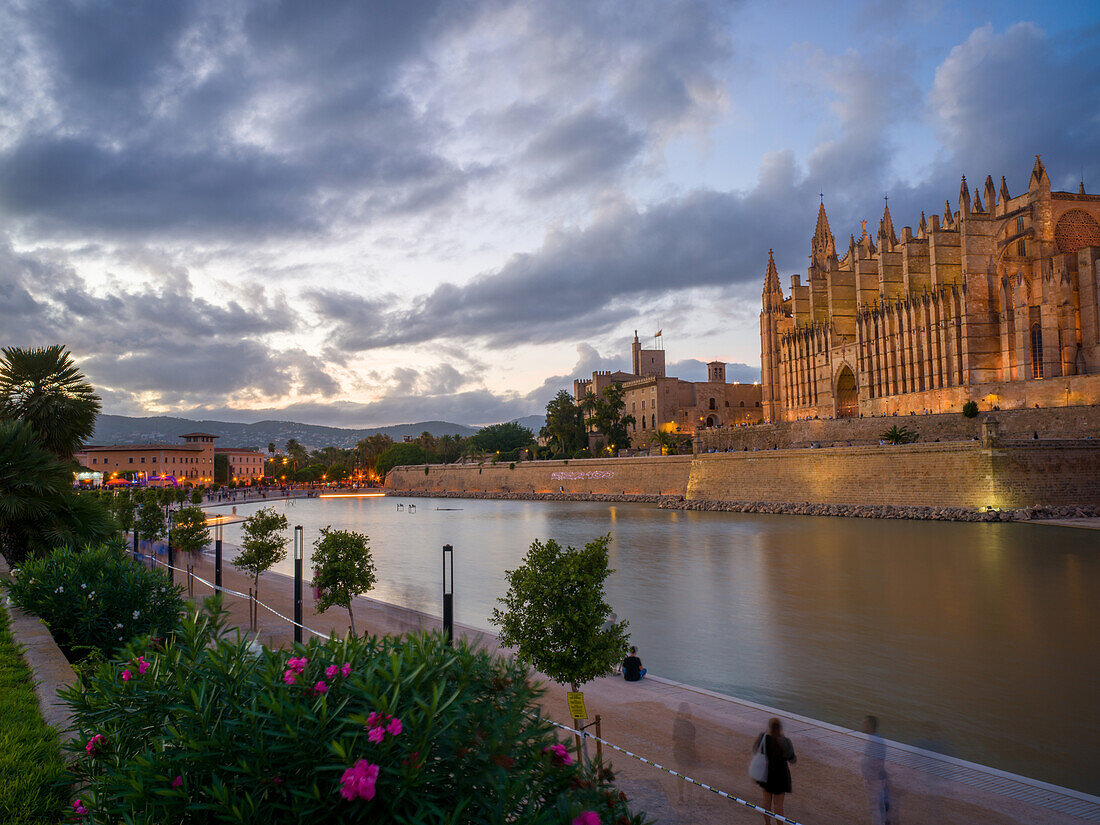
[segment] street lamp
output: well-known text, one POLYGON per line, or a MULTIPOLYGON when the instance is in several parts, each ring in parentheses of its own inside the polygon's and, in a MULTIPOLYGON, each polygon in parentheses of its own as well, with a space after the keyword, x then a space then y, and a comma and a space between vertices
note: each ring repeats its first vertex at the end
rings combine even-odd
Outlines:
POLYGON ((449 544, 443 546, 443 603, 443 630, 445 641, 449 646, 453 646, 453 627, 454 623, 453 610, 453 547, 449 544))
POLYGON ((303 525, 296 525, 294 529, 294 589, 293 593, 294 605, 294 639, 296 643, 302 643, 302 626, 303 616, 302 593, 303 569, 304 539, 303 525))

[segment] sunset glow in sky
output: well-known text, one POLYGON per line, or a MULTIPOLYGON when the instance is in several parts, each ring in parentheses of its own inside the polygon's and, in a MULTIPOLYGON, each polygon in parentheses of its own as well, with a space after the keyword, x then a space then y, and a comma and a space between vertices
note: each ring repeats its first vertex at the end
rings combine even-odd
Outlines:
POLYGON ((700 381, 708 359, 728 360, 730 380, 759 378, 759 297, 769 247, 784 278, 804 270, 820 192, 841 247, 864 219, 876 227, 886 193, 898 229, 954 203, 963 173, 974 187, 1005 174, 1013 195, 1024 189, 1036 153, 1041 153, 1055 189, 1100 191, 1100 16, 1094 3, 855 2, 835 7, 809 2, 512 2, 292 3, 258 0, 99 3, 7 0, 0 10, 0 344, 27 346, 67 343, 103 397, 105 413, 166 414, 245 421, 273 418, 362 427, 436 418, 476 425, 540 412, 555 391, 592 370, 628 367, 629 340, 663 328, 671 374, 700 381))

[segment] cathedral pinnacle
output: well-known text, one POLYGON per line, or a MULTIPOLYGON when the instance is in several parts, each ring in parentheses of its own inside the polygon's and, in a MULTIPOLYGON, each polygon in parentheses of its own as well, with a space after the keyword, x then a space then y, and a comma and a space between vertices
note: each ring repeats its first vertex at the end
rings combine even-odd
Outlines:
POLYGON ((766 273, 764 291, 766 293, 780 293, 781 295, 782 290, 777 270, 774 263, 773 250, 769 248, 769 258, 766 273))
POLYGON ((818 268, 824 270, 828 268, 830 259, 835 257, 835 244, 822 199, 819 208, 816 227, 811 246, 811 259, 818 268))

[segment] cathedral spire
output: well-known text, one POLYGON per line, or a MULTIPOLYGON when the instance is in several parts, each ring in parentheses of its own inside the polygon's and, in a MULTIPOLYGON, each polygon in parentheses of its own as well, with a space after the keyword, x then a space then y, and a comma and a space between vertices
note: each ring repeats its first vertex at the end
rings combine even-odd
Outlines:
POLYGON ((1029 181, 1029 190, 1037 189, 1045 187, 1049 188, 1050 184, 1049 178, 1039 155, 1037 155, 1029 181))
POLYGON ((835 256, 835 243, 822 200, 819 206, 817 221, 811 247, 811 260, 821 269, 826 269, 830 256, 835 256))
POLYGON ((1004 176, 1002 176, 1000 190, 1000 200, 1003 205, 1010 200, 1010 196, 1006 181, 1004 176))
POLYGON ((959 210, 961 218, 966 216, 971 211, 971 202, 966 180, 965 175, 961 179, 959 198, 959 210))
POLYGON ((974 193, 974 201, 973 210, 980 213, 985 211, 983 207, 979 191, 976 187, 974 193))
POLYGON ((984 188, 985 200, 986 205, 989 211, 992 213, 996 204, 996 189, 991 175, 987 175, 984 188))
POLYGON ((923 236, 927 231, 927 222, 925 214, 922 209, 921 217, 918 229, 919 233, 923 236))
POLYGON ((945 229, 950 228, 953 224, 953 218, 949 200, 945 200, 945 209, 943 217, 943 228, 945 229))
POLYGON ((879 237, 880 241, 879 246, 884 247, 891 248, 898 243, 897 237, 888 205, 888 199, 887 199, 882 219, 880 220, 879 237))
POLYGON ((781 295, 782 290, 778 273, 774 263, 773 250, 769 248, 769 258, 765 278, 764 293, 780 293, 781 295))

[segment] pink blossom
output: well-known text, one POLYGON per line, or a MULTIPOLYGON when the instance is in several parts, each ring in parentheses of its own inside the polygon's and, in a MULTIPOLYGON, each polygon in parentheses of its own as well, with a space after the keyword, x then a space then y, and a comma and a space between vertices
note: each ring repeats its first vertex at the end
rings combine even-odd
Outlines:
POLYGON ((351 665, 348 663, 344 663, 340 669, 341 674, 345 679, 350 675, 351 671, 351 665))
POLYGON ((293 657, 288 660, 287 664, 289 669, 299 674, 303 672, 309 661, 307 658, 302 657, 298 658, 293 657))
POLYGON ((325 670, 325 674, 326 678, 332 679, 339 672, 339 668, 335 664, 328 666, 325 670))
POLYGON ((327 684, 323 681, 318 681, 313 688, 314 694, 321 695, 327 692, 328 688, 327 684))
POLYGON ((572 825, 601 825, 601 821, 599 815, 593 811, 586 811, 572 821, 572 825))
POLYGON ((397 718, 393 718, 387 725, 386 730, 391 736, 397 736, 402 733, 403 727, 401 720, 397 718))
POLYGON ((342 777, 340 793, 345 800, 351 801, 357 798, 368 800, 374 799, 380 767, 361 759, 345 771, 342 777))
POLYGON ((150 663, 146 662, 143 657, 139 657, 138 662, 138 675, 144 675, 144 674, 150 666, 150 663))
POLYGON ((90 756, 94 757, 98 754, 100 747, 106 746, 106 738, 101 734, 96 734, 90 739, 86 745, 86 751, 90 756))
POLYGON ((383 741, 385 733, 385 729, 380 726, 371 729, 368 733, 368 739, 373 743, 379 743, 383 741))
POLYGON ((560 765, 567 765, 571 764, 573 760, 567 749, 564 745, 558 743, 544 748, 544 752, 548 752, 552 753, 556 763, 560 765))
POLYGON ((288 685, 294 685, 296 682, 297 676, 295 672, 289 669, 284 672, 283 681, 288 685))
POLYGON ((82 816, 87 814, 88 810, 82 803, 82 799, 77 799, 73 801, 72 806, 75 814, 82 816))
POLYGON ((128 682, 132 677, 132 672, 128 669, 124 669, 121 674, 121 677, 124 682, 128 682))
POLYGON ((374 727, 382 722, 383 716, 376 712, 371 712, 367 718, 366 725, 369 729, 374 727))
POLYGON ((177 775, 172 782, 172 788, 175 789, 180 788, 183 784, 183 779, 181 775, 177 775))

